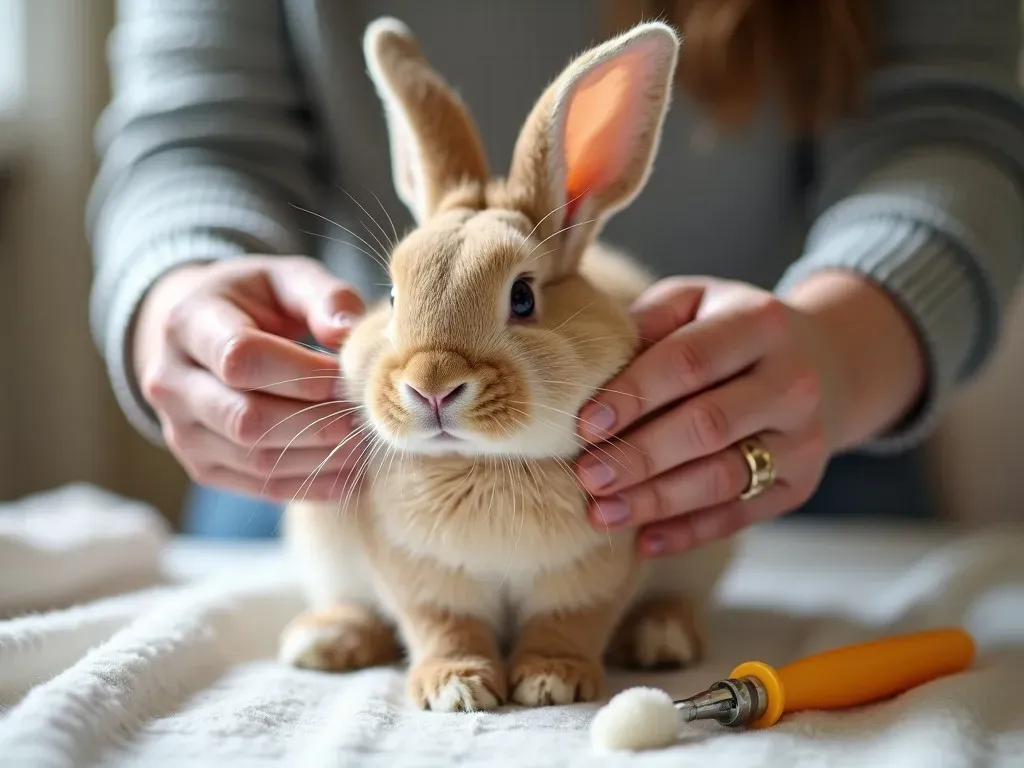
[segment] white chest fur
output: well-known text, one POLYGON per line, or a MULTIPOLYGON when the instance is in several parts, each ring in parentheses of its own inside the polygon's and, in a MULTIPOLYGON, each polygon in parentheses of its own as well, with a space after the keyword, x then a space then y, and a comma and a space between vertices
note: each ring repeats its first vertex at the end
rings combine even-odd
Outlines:
POLYGON ((568 465, 555 460, 521 463, 502 459, 478 460, 454 458, 419 458, 396 461, 392 470, 371 489, 376 527, 391 544, 415 556, 431 558, 452 569, 458 569, 484 579, 523 576, 564 567, 599 546, 608 546, 609 534, 595 530, 586 519, 586 499, 568 465))

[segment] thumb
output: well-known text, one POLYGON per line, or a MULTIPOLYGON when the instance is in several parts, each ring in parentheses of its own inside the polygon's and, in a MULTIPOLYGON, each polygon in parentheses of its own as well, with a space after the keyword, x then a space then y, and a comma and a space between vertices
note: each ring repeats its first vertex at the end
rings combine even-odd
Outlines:
POLYGON ((309 258, 277 258, 268 265, 267 272, 273 292, 283 310, 296 319, 304 322, 318 343, 331 348, 338 346, 347 334, 354 320, 365 312, 365 304, 354 288, 328 271, 321 263, 309 258))

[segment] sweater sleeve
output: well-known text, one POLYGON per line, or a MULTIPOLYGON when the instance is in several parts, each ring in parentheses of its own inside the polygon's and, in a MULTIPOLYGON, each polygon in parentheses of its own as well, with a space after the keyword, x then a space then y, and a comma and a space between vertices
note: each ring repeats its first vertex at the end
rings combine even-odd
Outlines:
POLYGON ((820 271, 851 270, 878 284, 908 316, 925 350, 928 363, 927 387, 921 404, 902 422, 861 449, 867 452, 893 452, 914 446, 930 434, 950 394, 977 374, 996 346, 1007 307, 1024 266, 1024 110, 1017 82, 1020 35, 1019 6, 1016 0, 976 0, 972 3, 896 0, 877 4, 881 63, 868 87, 868 104, 861 116, 837 126, 817 146, 818 185, 814 191, 816 215, 802 255, 785 274, 776 289, 783 295, 795 284, 820 271))
POLYGON ((133 382, 128 333, 141 298, 163 273, 185 263, 231 258, 246 253, 282 254, 308 252, 296 220, 296 206, 313 208, 314 182, 310 169, 314 148, 303 91, 292 61, 279 0, 175 0, 119 0, 117 22, 108 44, 113 97, 97 125, 97 146, 101 161, 85 215, 95 260, 90 315, 93 336, 105 360, 117 399, 132 424, 153 441, 161 441, 159 425, 133 382))

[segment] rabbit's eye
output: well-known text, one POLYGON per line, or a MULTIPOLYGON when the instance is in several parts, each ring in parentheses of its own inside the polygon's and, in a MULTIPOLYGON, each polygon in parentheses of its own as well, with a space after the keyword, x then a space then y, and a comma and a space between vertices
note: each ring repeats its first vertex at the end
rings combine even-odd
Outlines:
POLYGON ((523 319, 531 317, 535 309, 535 299, 533 290, 528 281, 524 279, 517 279, 513 284, 511 289, 510 304, 511 312, 512 316, 518 319, 523 319))
POLYGON ((391 306, 394 306, 395 302, 396 294, 396 290, 394 286, 392 286, 390 292, 390 302, 391 306))

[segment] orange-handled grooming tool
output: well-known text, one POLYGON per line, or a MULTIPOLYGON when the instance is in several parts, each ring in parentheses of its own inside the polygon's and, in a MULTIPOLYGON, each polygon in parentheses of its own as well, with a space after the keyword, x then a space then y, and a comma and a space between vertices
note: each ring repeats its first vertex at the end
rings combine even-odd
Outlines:
POLYGON ((734 669, 728 679, 719 681, 697 696, 673 702, 686 721, 713 719, 723 725, 735 727, 764 728, 772 726, 786 713, 812 709, 836 709, 864 705, 884 699, 942 676, 960 672, 970 667, 975 656, 975 644, 969 634, 958 627, 913 633, 840 648, 810 656, 778 669, 757 661, 743 663, 734 669))

